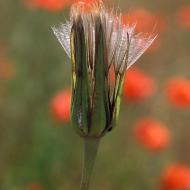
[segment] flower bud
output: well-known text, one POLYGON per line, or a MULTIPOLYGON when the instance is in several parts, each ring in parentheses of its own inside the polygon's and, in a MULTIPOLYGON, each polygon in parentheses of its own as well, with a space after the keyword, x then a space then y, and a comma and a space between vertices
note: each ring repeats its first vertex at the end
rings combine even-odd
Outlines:
POLYGON ((71 16, 69 21, 57 28, 53 28, 54 33, 70 58, 72 63, 72 89, 71 112, 71 119, 74 127, 79 135, 83 137, 91 137, 98 138, 103 136, 106 132, 111 131, 116 124, 118 118, 123 87, 125 76, 125 72, 145 51, 152 43, 156 37, 139 34, 135 34, 135 25, 129 26, 123 25, 121 15, 114 14, 107 11, 102 3, 87 4, 79 2, 73 5, 71 9, 71 16), (110 68, 114 68, 114 84, 111 84, 110 68))

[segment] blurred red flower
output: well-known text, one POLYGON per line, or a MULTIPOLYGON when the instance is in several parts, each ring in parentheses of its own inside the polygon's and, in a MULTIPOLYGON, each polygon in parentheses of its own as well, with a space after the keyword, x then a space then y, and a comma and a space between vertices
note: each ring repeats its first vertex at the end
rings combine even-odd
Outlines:
POLYGON ((61 121, 68 122, 70 121, 70 112, 71 96, 71 92, 68 88, 67 90, 64 90, 58 93, 53 99, 51 103, 51 111, 53 115, 53 116, 57 121, 61 121))
POLYGON ((26 189, 27 190, 43 190, 43 188, 40 184, 36 183, 35 183, 28 185, 26 189))
POLYGON ((186 190, 190 189, 190 168, 184 165, 180 164, 174 164, 169 166, 165 169, 165 170, 161 180, 161 189, 164 190, 186 190))
POLYGON ((143 119, 142 119, 135 124, 135 136, 138 141, 145 147, 151 150, 160 150, 165 148, 168 146, 170 139, 170 134, 169 130, 165 127, 165 125, 158 121, 150 118, 145 118, 143 119))
POLYGON ((60 11, 64 9, 64 8, 68 6, 73 2, 70 0, 25 0, 24 3, 28 8, 38 8, 50 11, 60 11))
POLYGON ((129 24, 130 25, 136 23, 136 28, 137 32, 139 32, 143 30, 144 31, 148 32, 152 31, 155 24, 155 22, 153 16, 148 10, 142 8, 138 8, 133 10, 127 14, 123 16, 123 20, 125 24, 129 24))
POLYGON ((177 18, 177 19, 180 25, 185 28, 190 28, 190 5, 187 5, 183 7, 178 11, 177 18))
POLYGON ((9 61, 7 58, 0 58, 0 80, 8 80, 12 78, 15 74, 15 69, 14 65, 10 62, 9 61))
POLYGON ((177 107, 190 107, 190 81, 187 80, 183 78, 179 77, 177 78, 175 78, 168 81, 166 87, 166 94, 170 103, 177 107))
MULTIPOLYGON (((135 23, 136 23, 136 32, 141 32, 143 31, 148 33, 159 34, 165 31, 167 25, 166 20, 162 13, 152 12, 142 8, 138 8, 133 10, 127 14, 124 14, 123 19, 124 24, 128 24, 131 25, 135 23)), ((158 49, 160 41, 158 38, 157 38, 155 42, 150 46, 147 52, 152 53, 150 52, 154 52, 158 49)))
POLYGON ((115 82, 115 75, 114 68, 112 65, 109 71, 109 81, 112 87, 114 86, 115 82))
POLYGON ((93 2, 95 0, 24 0, 24 3, 26 7, 34 9, 32 8, 38 8, 46 10, 55 12, 60 11, 74 3, 79 2, 79 1, 86 4, 93 2))
POLYGON ((148 10, 142 8, 138 8, 133 10, 127 14, 124 14, 123 19, 124 24, 128 24, 131 25, 135 23, 136 23, 136 31, 139 32, 143 32, 141 31, 148 32, 163 32, 166 28, 166 20, 162 13, 152 12, 148 10))
POLYGON ((153 95, 155 89, 155 85, 153 79, 148 75, 141 70, 136 68, 131 68, 133 69, 129 69, 126 74, 126 78, 124 84, 124 91, 123 89, 124 98, 125 100, 129 100, 137 102, 144 99, 145 98, 150 96, 153 95))

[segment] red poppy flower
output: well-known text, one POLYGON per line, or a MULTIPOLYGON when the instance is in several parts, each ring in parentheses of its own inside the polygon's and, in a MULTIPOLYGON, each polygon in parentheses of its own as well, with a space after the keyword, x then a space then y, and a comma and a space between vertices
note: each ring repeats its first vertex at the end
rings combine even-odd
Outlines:
POLYGON ((190 107, 190 81, 187 80, 183 78, 178 77, 180 78, 175 78, 168 81, 166 88, 166 92, 168 99, 170 103, 177 107, 190 107))
POLYGON ((170 134, 168 129, 160 122, 153 119, 147 118, 143 119, 142 119, 135 124, 135 136, 140 143, 145 147, 151 150, 160 150, 165 148, 168 146, 170 138, 170 134))
POLYGON ((109 71, 109 81, 112 87, 114 86, 115 82, 115 74, 114 67, 112 66, 109 71))
POLYGON ((73 2, 70 0, 25 0, 24 3, 27 7, 32 8, 38 8, 50 11, 59 11, 63 10, 66 6, 70 5, 73 2))
POLYGON ((136 28, 137 32, 139 32, 143 30, 147 32, 148 30, 148 32, 152 31, 154 24, 153 17, 151 13, 147 10, 141 8, 137 8, 139 9, 136 9, 130 12, 126 15, 124 15, 123 20, 125 24, 129 24, 130 25, 134 23, 136 23, 136 28))
POLYGON ((147 97, 151 96, 154 92, 155 87, 153 79, 148 75, 139 69, 135 68, 131 69, 129 69, 126 74, 126 78, 124 84, 124 91, 123 89, 124 98, 125 100, 129 100, 137 102, 138 101, 142 100, 147 97))
POLYGON ((166 20, 162 13, 154 13, 145 9, 141 8, 137 8, 127 14, 126 14, 123 16, 123 20, 124 24, 128 24, 130 25, 134 23, 136 23, 136 31, 139 32, 145 31, 146 32, 152 32, 155 28, 155 32, 163 32, 166 28, 166 20))
POLYGON ((166 168, 162 177, 162 180, 161 185, 163 190, 186 190, 190 189, 190 168, 184 165, 180 164, 175 164, 171 165, 166 168))
MULTIPOLYGON (((24 0, 24 3, 26 7, 31 8, 38 8, 50 11, 60 11, 74 3, 77 3, 75 2, 80 1, 82 3, 87 4, 93 2, 93 0, 24 0)), ((87 6, 86 7, 87 9, 87 6)))
POLYGON ((154 32, 160 33, 165 32, 167 28, 167 22, 166 18, 162 12, 156 12, 155 14, 154 12, 155 25, 155 29, 156 31, 154 32))
POLYGON ((71 96, 71 91, 69 90, 64 90, 60 92, 53 98, 53 99, 51 103, 51 111, 55 119, 59 121, 62 121, 66 122, 70 121, 70 112, 71 96))
POLYGON ((43 190, 43 189, 41 185, 37 183, 33 183, 33 184, 28 185, 26 189, 27 190, 43 190))
MULTIPOLYGON (((124 24, 128 24, 130 25, 136 23, 136 32, 142 32, 142 31, 150 33, 155 33, 155 35, 157 34, 165 31, 167 25, 166 20, 162 13, 152 12, 142 8, 137 8, 127 14, 126 13, 123 17, 123 20, 124 24)), ((156 39, 156 40, 149 48, 147 52, 147 53, 151 53, 156 51, 159 47, 160 40, 160 37, 156 39)))
POLYGON ((190 28, 190 5, 188 5, 183 7, 179 10, 179 11, 177 15, 177 19, 180 25, 185 28, 190 28))
POLYGON ((10 61, 5 58, 1 58, 3 59, 0 59, 0 80, 8 80, 12 78, 15 74, 15 68, 13 64, 9 62, 10 61))

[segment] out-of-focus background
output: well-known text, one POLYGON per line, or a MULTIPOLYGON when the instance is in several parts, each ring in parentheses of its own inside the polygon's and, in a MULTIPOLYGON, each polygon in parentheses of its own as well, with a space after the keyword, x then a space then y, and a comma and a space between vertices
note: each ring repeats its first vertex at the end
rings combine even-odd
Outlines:
MULTIPOLYGON (((69 112, 71 67, 69 59, 53 34, 51 27, 65 21, 69 16, 69 12, 71 1, 67 0, 0 0, 0 7, 0 190, 72 190, 79 189, 83 147, 82 141, 75 133, 70 123, 69 112)), ((189 188, 190 180, 190 59, 190 0, 162 0, 158 1, 138 0, 129 1, 125 0, 115 1, 106 2, 124 13, 123 22, 137 22, 136 32, 143 31, 158 34, 156 41, 136 64, 134 68, 129 70, 124 88, 124 95, 119 122, 116 128, 102 139, 92 182, 92 190, 154 190, 174 190, 189 188), (176 177, 177 172, 180 176, 176 177)))

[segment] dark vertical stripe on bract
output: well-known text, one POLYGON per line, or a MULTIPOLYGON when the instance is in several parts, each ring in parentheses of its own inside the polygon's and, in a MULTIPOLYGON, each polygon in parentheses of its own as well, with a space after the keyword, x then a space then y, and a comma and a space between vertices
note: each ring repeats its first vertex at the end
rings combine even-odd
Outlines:
POLYGON ((108 101, 106 96, 108 95, 107 90, 107 78, 106 74, 107 70, 106 57, 106 52, 105 54, 106 49, 105 38, 100 18, 98 15, 95 19, 95 54, 94 73, 95 83, 93 95, 92 99, 93 103, 92 108, 92 118, 91 122, 90 135, 96 137, 97 137, 101 136, 106 126, 107 121, 108 109, 108 101))
POLYGON ((73 26, 71 32, 71 43, 72 57, 74 57, 74 61, 73 65, 75 70, 76 76, 76 80, 73 91, 72 108, 72 122, 74 126, 81 136, 87 136, 88 134, 89 122, 88 123, 89 115, 89 96, 88 71, 87 54, 87 50, 86 46, 85 39, 84 29, 81 17, 79 15, 75 21, 74 20, 73 26))

